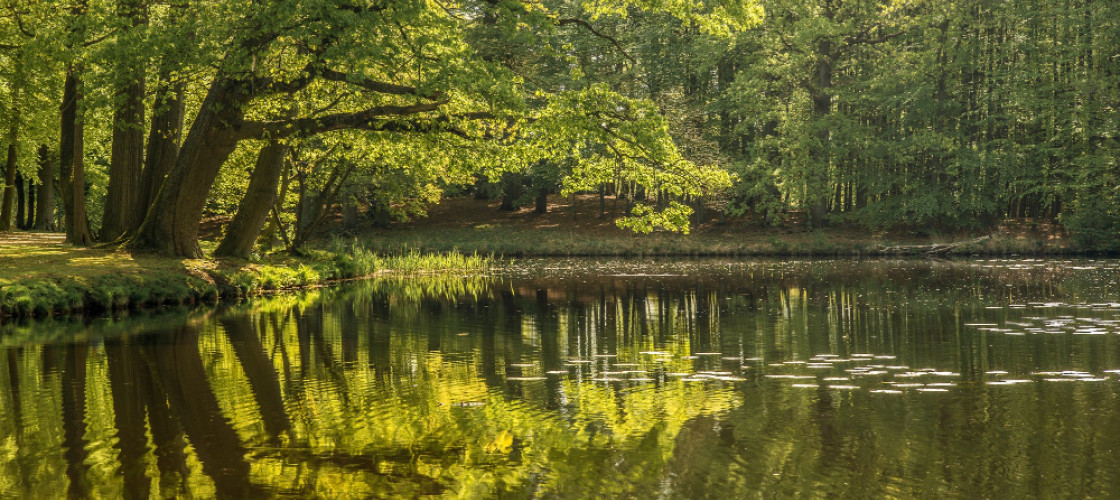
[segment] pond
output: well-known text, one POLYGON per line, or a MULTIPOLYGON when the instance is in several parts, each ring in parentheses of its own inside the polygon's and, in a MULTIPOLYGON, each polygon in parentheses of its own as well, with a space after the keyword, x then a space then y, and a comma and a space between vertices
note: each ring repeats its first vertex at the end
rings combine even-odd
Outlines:
POLYGON ((531 260, 513 263, 488 277, 372 281, 212 308, 0 325, 0 497, 317 497, 698 498, 711 497, 1120 497, 1120 262, 1031 260, 722 261, 531 260))

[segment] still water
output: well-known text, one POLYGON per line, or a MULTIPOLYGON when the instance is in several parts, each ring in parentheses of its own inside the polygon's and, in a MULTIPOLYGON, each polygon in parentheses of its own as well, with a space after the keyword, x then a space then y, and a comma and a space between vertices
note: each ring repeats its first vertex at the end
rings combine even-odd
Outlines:
POLYGON ((0 497, 423 497, 513 498, 896 497, 1120 497, 1120 261, 713 261, 667 262, 544 260, 517 262, 489 277, 368 282, 228 306, 71 321, 0 325, 0 497))

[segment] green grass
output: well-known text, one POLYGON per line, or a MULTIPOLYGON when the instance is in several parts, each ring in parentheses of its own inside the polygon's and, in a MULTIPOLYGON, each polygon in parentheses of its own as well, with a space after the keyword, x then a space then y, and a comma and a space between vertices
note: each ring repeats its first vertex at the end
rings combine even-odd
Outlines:
MULTIPOLYGON (((395 231, 379 231, 357 236, 362 246, 383 255, 404 255, 414 252, 455 252, 508 257, 564 257, 587 256, 627 257, 668 256, 797 257, 825 257, 891 255, 886 249, 900 245, 924 245, 967 240, 977 235, 945 236, 933 239, 927 237, 885 236, 847 227, 828 228, 814 232, 764 229, 748 232, 717 228, 688 235, 671 233, 633 234, 617 231, 582 232, 563 227, 538 228, 519 224, 488 225, 471 227, 421 226, 395 231)), ((1026 254, 1035 255, 1064 255, 1074 251, 1066 240, 1047 240, 1038 238, 998 235, 985 242, 954 249, 953 253, 959 255, 981 254, 990 255, 1026 254)))
POLYGON ((476 255, 463 255, 456 252, 409 252, 382 257, 355 241, 334 240, 324 248, 309 251, 303 255, 274 254, 255 262, 235 260, 177 259, 152 256, 135 256, 122 252, 45 243, 0 244, 0 316, 22 317, 205 302, 224 297, 239 297, 275 291, 307 288, 339 280, 379 276, 400 276, 457 272, 478 273, 489 270, 492 259, 476 255))

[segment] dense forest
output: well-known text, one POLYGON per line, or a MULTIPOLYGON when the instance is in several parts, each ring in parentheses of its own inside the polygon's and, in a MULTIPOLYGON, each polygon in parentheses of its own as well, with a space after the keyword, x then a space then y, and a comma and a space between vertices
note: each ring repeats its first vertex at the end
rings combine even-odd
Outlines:
POLYGON ((624 197, 632 213, 617 224, 636 230, 687 230, 692 214, 711 210, 777 225, 788 210, 804 211, 810 227, 853 223, 870 228, 984 229, 1011 217, 1059 221, 1088 249, 1120 249, 1120 143, 1120 3, 1102 0, 900 0, 732 1, 601 0, 596 2, 489 0, 17 0, 0 7, 0 142, 7 150, 0 229, 61 230, 76 246, 101 241, 170 255, 200 256, 198 237, 204 215, 226 215, 230 220, 215 255, 248 256, 262 232, 291 249, 301 247, 331 212, 382 220, 423 215, 425 206, 450 192, 502 197, 506 209, 555 193, 596 192, 624 197))

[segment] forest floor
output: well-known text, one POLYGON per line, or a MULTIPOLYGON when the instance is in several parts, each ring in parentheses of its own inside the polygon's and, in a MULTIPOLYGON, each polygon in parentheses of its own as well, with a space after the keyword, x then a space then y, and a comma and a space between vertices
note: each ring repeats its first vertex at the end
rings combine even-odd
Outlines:
POLYGON ((427 217, 408 222, 393 223, 389 229, 379 229, 366 222, 345 232, 376 252, 398 252, 406 250, 464 252, 518 257, 537 256, 844 256, 910 254, 1058 255, 1075 251, 1072 240, 1056 224, 1030 221, 1009 221, 992 229, 951 233, 928 233, 874 231, 849 223, 835 223, 815 231, 808 231, 803 213, 788 213, 777 227, 767 227, 748 217, 719 221, 714 214, 687 235, 665 232, 639 234, 617 227, 614 221, 624 214, 625 206, 608 196, 601 208, 598 195, 581 195, 576 197, 550 196, 548 213, 536 214, 531 206, 515 211, 500 211, 498 202, 462 197, 449 198, 430 208, 427 217))

